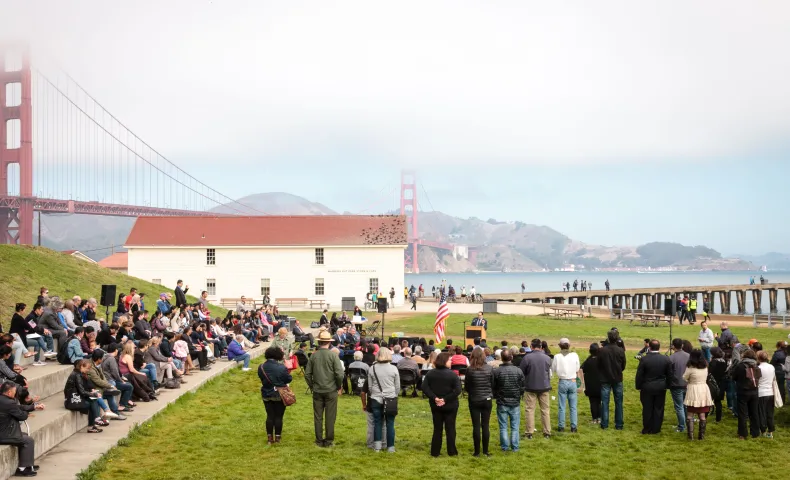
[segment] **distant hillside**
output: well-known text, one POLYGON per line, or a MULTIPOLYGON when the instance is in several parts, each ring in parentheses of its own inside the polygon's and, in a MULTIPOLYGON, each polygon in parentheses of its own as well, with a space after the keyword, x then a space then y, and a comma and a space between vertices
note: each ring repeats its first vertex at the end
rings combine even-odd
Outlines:
POLYGON ((770 270, 790 270, 790 254, 774 252, 770 252, 763 255, 756 256, 750 255, 734 255, 731 257, 743 259, 750 262, 756 266, 765 266, 770 270))
MULTIPOLYGON (((74 257, 42 247, 0 245, 0 319, 7 332, 16 302, 26 303, 29 310, 35 302, 41 286, 47 286, 51 296, 58 295, 65 300, 79 294, 82 298, 94 297, 99 300, 102 284, 115 284, 119 292, 128 292, 133 286, 146 295, 146 306, 155 305, 159 293, 172 290, 174 286, 157 285, 82 261, 74 257)), ((211 307, 212 314, 224 316, 226 311, 219 307, 211 307)), ((100 307, 101 317, 104 317, 104 307, 100 307)), ((188 297, 193 301, 198 301, 193 297, 188 297)))
MULTIPOLYGON (((336 212, 319 203, 312 202, 302 197, 286 193, 278 192, 263 193, 246 196, 237 200, 237 202, 254 210, 252 214, 257 211, 272 215, 336 215, 336 212)), ((227 205, 217 207, 211 210, 212 212, 230 214, 237 213, 237 210, 244 210, 244 208, 236 204, 231 204, 233 208, 227 205)))

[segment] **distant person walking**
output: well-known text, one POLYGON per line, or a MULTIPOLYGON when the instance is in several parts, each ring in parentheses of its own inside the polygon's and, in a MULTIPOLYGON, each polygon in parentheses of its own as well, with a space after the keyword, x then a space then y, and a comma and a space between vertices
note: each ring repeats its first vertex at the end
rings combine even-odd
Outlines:
POLYGON ((522 282, 521 286, 521 290, 522 294, 526 292, 525 291, 526 287, 524 283, 522 282))
POLYGON ((573 283, 573 288, 574 292, 576 292, 578 291, 578 287, 579 283, 577 278, 573 283))
POLYGON ((608 279, 605 281, 605 285, 606 291, 610 291, 610 283, 608 279))

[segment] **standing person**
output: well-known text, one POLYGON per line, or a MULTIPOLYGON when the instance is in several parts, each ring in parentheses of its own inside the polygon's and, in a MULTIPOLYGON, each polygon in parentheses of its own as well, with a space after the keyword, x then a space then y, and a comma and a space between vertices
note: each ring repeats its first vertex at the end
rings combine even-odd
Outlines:
POLYGON ((711 362, 711 353, 710 351, 713 345, 714 337, 712 331, 708 328, 707 321, 703 321, 701 324, 701 329, 698 336, 698 340, 700 344, 701 349, 705 358, 706 362, 711 362))
POLYGON ((490 431, 489 427, 492 404, 494 380, 493 368, 486 363, 484 351, 477 347, 470 356, 470 363, 465 378, 465 389, 469 395, 469 406, 473 427, 474 457, 479 457, 481 451, 480 447, 482 438, 482 451, 485 456, 490 456, 489 449, 490 431))
POLYGON ((458 398, 462 392, 460 377, 451 368, 451 353, 443 352, 436 357, 435 367, 426 374, 422 384, 423 391, 429 400, 433 421, 433 432, 431 444, 431 456, 436 457, 440 456, 442 445, 442 434, 446 432, 447 448, 448 456, 457 456, 458 452, 455 444, 456 434, 456 421, 459 405, 458 398))
POLYGON ((688 303, 689 319, 689 323, 692 324, 696 323, 697 302, 697 295, 695 294, 689 299, 688 303))
POLYGON ((524 283, 522 282, 521 286, 521 290, 522 294, 526 292, 525 291, 526 287, 524 283))
POLYGON ((578 388, 577 381, 581 374, 581 367, 578 355, 574 352, 569 352, 570 344, 569 339, 565 338, 561 338, 559 342, 560 353, 554 355, 551 366, 551 371, 559 377, 558 392, 559 399, 558 412, 558 431, 563 432, 565 424, 565 405, 567 400, 570 411, 570 417, 571 433, 576 433, 578 424, 577 403, 578 402, 577 395, 578 388))
POLYGON ((550 400, 552 365, 552 359, 544 353, 540 339, 532 339, 531 344, 532 352, 524 357, 520 364, 520 369, 524 373, 525 381, 524 389, 526 393, 525 400, 526 426, 526 439, 532 439, 535 424, 534 417, 536 404, 539 403, 543 435, 545 439, 549 439, 551 435, 550 416, 550 400))
POLYGON ((589 348, 589 355, 581 366, 583 384, 585 389, 584 392, 588 398, 590 405, 590 410, 593 424, 600 424, 601 418, 601 384, 598 366, 598 357, 599 347, 598 343, 592 343, 589 348))
POLYGON ((513 355, 509 349, 503 347, 501 354, 502 365, 493 370, 493 378, 494 382, 493 391, 497 404, 497 413, 500 435, 500 444, 502 451, 506 452, 511 449, 515 452, 519 451, 520 425, 520 403, 524 385, 524 375, 520 369, 512 364, 513 355), (511 429, 508 435, 508 425, 511 429))
POLYGON ((606 291, 610 291, 610 283, 608 279, 605 281, 605 285, 606 291))
POLYGON ((637 370, 635 382, 636 389, 640 391, 640 399, 642 406, 642 415, 643 423, 642 434, 659 434, 663 423, 666 394, 672 375, 672 365, 669 358, 660 354, 660 342, 654 339, 649 342, 649 351, 641 359, 637 370))
POLYGON ((412 293, 411 296, 411 301, 412 303, 411 310, 417 310, 417 297, 415 293, 412 293))
POLYGON ((395 453, 395 418, 397 411, 388 413, 385 407, 386 400, 397 402, 400 389, 400 379, 397 367, 391 363, 392 359, 392 352, 387 348, 381 348, 376 357, 376 363, 368 369, 368 373, 366 397, 370 403, 370 407, 373 413, 374 421, 374 451, 378 452, 382 450, 383 427, 386 422, 386 446, 389 453, 395 453))
POLYGON ((281 442, 283 420, 286 409, 278 389, 286 386, 291 383, 292 377, 285 366, 281 363, 284 357, 282 350, 271 345, 265 352, 266 361, 258 366, 258 373, 261 383, 261 393, 266 412, 266 421, 267 441, 269 445, 281 442))
POLYGON ((687 367, 683 375, 683 379, 687 384, 687 389, 684 402, 687 413, 686 421, 687 429, 687 438, 693 441, 694 433, 694 422, 693 415, 697 413, 699 420, 699 429, 698 440, 703 440, 705 436, 707 420, 706 419, 711 407, 714 403, 707 384, 708 370, 708 364, 703 355, 701 349, 694 349, 689 356, 687 367))
POLYGON ((775 428, 774 421, 775 394, 773 386, 775 382, 776 372, 773 365, 770 364, 768 353, 762 350, 757 353, 757 359, 759 363, 759 368, 761 373, 758 385, 758 412, 760 420, 760 430, 764 437, 772 439, 775 428))
POLYGON ((180 278, 177 282, 177 286, 174 290, 175 299, 177 308, 183 308, 187 304, 186 295, 189 289, 188 285, 183 288, 183 282, 180 278))
POLYGON ((615 428, 621 431, 624 427, 623 404, 623 372, 626 366, 626 358, 624 349, 617 345, 619 338, 619 331, 614 327, 607 334, 607 344, 598 353, 598 364, 601 383, 601 393, 602 405, 600 426, 604 430, 609 427, 609 410, 610 396, 614 393, 615 413, 615 428))
POLYGON ((716 417, 715 418, 716 423, 721 422, 723 410, 722 403, 726 390, 726 385, 727 381, 726 377, 727 363, 724 357, 724 353, 722 349, 718 347, 713 347, 711 350, 712 359, 709 364, 708 368, 710 373, 716 382, 718 387, 718 395, 713 396, 713 400, 716 417))
POLYGON ((344 368, 339 356, 328 349, 332 341, 332 337, 327 330, 322 330, 318 337, 319 348, 311 356, 305 371, 305 378, 306 382, 313 392, 313 404, 315 439, 315 444, 320 447, 332 447, 334 439, 334 427, 337 411, 338 396, 341 392, 344 375, 344 368), (321 426, 325 422, 325 431, 321 426))
POLYGON ((684 375, 689 359, 689 353, 682 350, 683 344, 683 339, 675 338, 672 343, 673 351, 669 358, 672 364, 672 377, 670 381, 670 390, 677 419, 676 431, 680 433, 684 432, 686 428, 685 420, 686 418, 685 398, 687 385, 684 379, 684 375))
POLYGON ((775 368, 775 375, 778 387, 781 395, 782 403, 786 404, 786 394, 785 373, 783 368, 786 362, 787 356, 786 352, 787 346, 787 342, 783 341, 779 341, 776 345, 776 351, 774 352, 770 362, 775 368))
POLYGON ((743 352, 739 363, 734 368, 732 374, 732 379, 735 383, 737 393, 738 411, 738 435, 740 440, 745 440, 750 432, 753 439, 760 437, 759 402, 758 392, 759 380, 762 372, 757 364, 755 351, 748 349, 743 352), (749 423, 749 429, 747 432, 747 419, 749 423))

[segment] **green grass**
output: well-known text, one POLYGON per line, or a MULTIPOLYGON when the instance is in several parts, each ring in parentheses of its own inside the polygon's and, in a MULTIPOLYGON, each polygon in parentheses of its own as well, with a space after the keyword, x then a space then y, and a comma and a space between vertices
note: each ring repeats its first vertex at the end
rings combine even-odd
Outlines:
MULTIPOLYGON (((0 320, 7 332, 16 302, 27 303, 29 312, 36 300, 41 286, 46 286, 49 290, 50 296, 59 295, 64 301, 78 294, 83 298, 95 297, 99 300, 102 284, 115 284, 119 292, 127 292, 133 287, 146 294, 146 307, 152 311, 160 293, 172 288, 157 285, 86 262, 65 254, 41 247, 6 245, 0 245, 0 320)), ((216 315, 224 315, 226 310, 219 307, 212 307, 211 311, 216 315)), ((104 308, 100 306, 98 314, 104 317, 104 308)))
MULTIPOLYGON (((259 394, 260 383, 254 370, 248 373, 234 370, 175 402, 82 473, 80 479, 111 479, 133 477, 140 479, 297 479, 396 478, 400 480, 435 478, 476 478, 512 478, 528 469, 530 478, 675 478, 681 474, 702 478, 781 478, 785 474, 790 407, 778 410, 776 439, 737 440, 736 420, 727 414, 721 424, 710 423, 706 441, 689 443, 684 434, 674 433, 675 414, 668 394, 663 433, 648 438, 641 435, 641 408, 634 381, 637 362, 629 354, 625 380, 625 431, 603 431, 590 424, 589 403, 583 395, 579 400, 579 434, 556 433, 551 440, 522 441, 519 454, 503 454, 498 447, 498 429, 495 415, 491 421, 491 459, 472 458, 471 424, 466 399, 462 399, 458 417, 458 458, 428 456, 432 424, 427 399, 401 399, 396 425, 396 454, 372 453, 365 448, 366 420, 358 397, 344 396, 340 399, 334 449, 318 449, 313 443, 312 403, 298 374, 293 384, 298 400, 286 413, 282 445, 266 446, 265 413, 259 394)), ((601 339, 611 322, 594 320, 569 322, 544 319, 490 317, 495 336, 516 339, 539 336, 551 339, 564 335, 573 338, 583 359, 586 339, 601 339)), ((402 330, 415 333, 430 331, 433 315, 422 315, 392 323, 409 327, 402 330)), ((620 330, 636 341, 659 329, 665 335, 669 328, 625 327, 620 330)), ((552 401, 552 428, 556 429, 557 403, 552 401)), ((696 328, 680 330, 685 338, 695 338, 696 328)), ((522 406, 522 431, 525 425, 522 406)), ((307 320, 313 317, 297 314, 307 320)))

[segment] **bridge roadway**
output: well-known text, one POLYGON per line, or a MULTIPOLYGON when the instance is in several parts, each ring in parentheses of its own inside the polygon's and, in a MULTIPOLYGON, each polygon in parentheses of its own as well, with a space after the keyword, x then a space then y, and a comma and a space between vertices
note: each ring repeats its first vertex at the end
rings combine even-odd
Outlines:
POLYGON ((566 304, 583 304, 597 306, 643 309, 663 309, 664 301, 676 294, 681 295, 698 296, 698 310, 702 311, 704 296, 710 299, 712 312, 733 312, 729 306, 734 293, 736 301, 738 315, 746 315, 746 295, 751 293, 756 314, 763 313, 761 308, 764 291, 769 297, 770 313, 777 313, 777 301, 780 290, 784 292, 786 309, 790 307, 790 283, 768 283, 763 285, 737 284, 733 285, 665 287, 653 287, 625 289, 574 291, 556 291, 513 293, 485 293, 484 299, 494 299, 502 301, 566 304))

